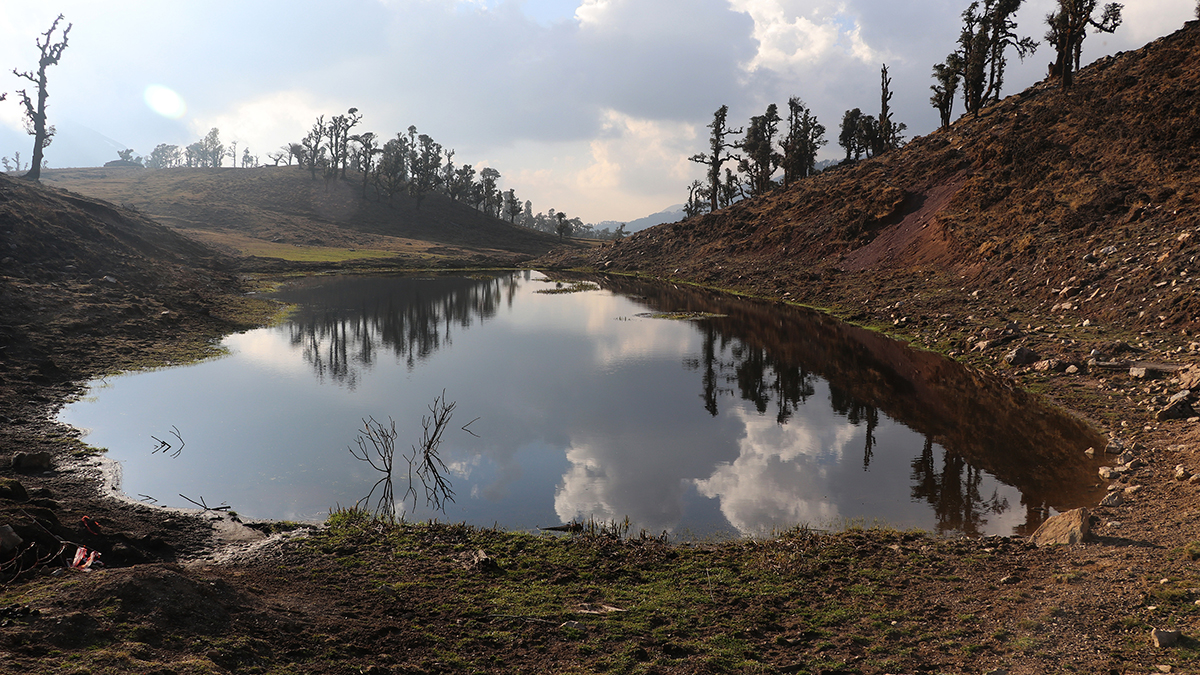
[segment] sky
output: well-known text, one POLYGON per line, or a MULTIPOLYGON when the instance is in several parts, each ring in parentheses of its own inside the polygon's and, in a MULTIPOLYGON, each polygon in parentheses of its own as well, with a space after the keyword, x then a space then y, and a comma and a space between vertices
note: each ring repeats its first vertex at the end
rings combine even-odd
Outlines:
MULTIPOLYGON (((73 26, 61 62, 48 70, 49 118, 59 133, 45 154, 50 167, 99 166, 127 147, 144 156, 160 143, 188 145, 216 126, 227 146, 235 140, 267 163, 267 153, 303 137, 316 119, 358 108, 363 117, 360 129, 388 139, 412 126, 455 152, 454 163, 498 169, 501 187, 532 203, 534 213, 552 208, 590 222, 634 220, 685 201, 687 185, 704 171, 687 157, 707 150, 708 125, 719 106, 728 105, 730 123, 737 128, 775 102, 784 111, 790 96, 801 97, 827 129, 823 159, 842 155, 836 139, 843 112, 856 107, 875 115, 880 105, 880 66, 887 63, 892 80, 894 120, 907 124, 909 138, 936 130, 938 115, 929 102, 932 66, 953 50, 968 0, 345 0, 334 3, 310 0, 60 0, 55 3, 8 2, 0 14, 0 91, 10 95, 0 106, 0 155, 28 160, 32 148, 15 91, 30 84, 10 72, 37 68, 36 40, 61 12, 73 26)), ((1090 34, 1084 44, 1084 62, 1142 46, 1195 18, 1196 0, 1127 0, 1123 24, 1114 35, 1090 34)), ((1053 51, 1045 44, 1022 63, 1012 54, 1004 94, 1016 93, 1044 78, 1053 51)), ((1018 32, 1041 41, 1054 0, 1026 0, 1017 16, 1018 32)))

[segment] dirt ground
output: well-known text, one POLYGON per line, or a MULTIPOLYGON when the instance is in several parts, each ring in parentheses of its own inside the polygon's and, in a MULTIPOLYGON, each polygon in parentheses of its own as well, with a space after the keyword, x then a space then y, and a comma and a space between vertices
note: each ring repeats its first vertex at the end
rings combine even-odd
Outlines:
POLYGON ((221 513, 182 514, 113 499, 105 493, 96 456, 52 416, 88 377, 203 354, 219 335, 264 321, 275 309, 244 294, 252 283, 240 261, 219 255, 132 210, 0 177, 0 520, 21 540, 0 550, 0 673, 93 673, 757 672, 770 673, 1192 672, 1200 668, 1200 486, 1189 474, 1199 471, 1200 421, 1192 412, 1167 420, 1172 397, 1191 402, 1199 325, 1193 288, 1198 226, 1196 211, 1200 29, 1192 25, 1181 33, 1085 69, 1067 103, 1050 86, 1037 87, 887 155, 705 217, 652 229, 594 251, 564 250, 535 263, 689 282, 824 308, 836 316, 884 331, 1057 402, 1121 443, 1143 464, 1106 483, 1122 498, 1118 505, 1094 507, 1094 536, 1082 545, 1037 548, 1021 538, 959 539, 880 529, 825 533, 800 529, 766 541, 676 544, 607 530, 541 537, 448 525, 391 527, 348 512, 318 531, 266 523, 250 529, 221 513), (71 566, 79 547, 101 553, 91 572, 71 566), (1151 629, 1182 631, 1171 647, 1152 643, 1151 629), (1020 346, 1037 357, 1006 359, 1020 346))

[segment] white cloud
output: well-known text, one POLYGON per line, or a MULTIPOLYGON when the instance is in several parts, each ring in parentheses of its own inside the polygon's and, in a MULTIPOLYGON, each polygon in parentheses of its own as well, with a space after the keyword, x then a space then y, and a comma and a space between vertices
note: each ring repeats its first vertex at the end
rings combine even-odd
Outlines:
POLYGON ((694 481, 700 494, 719 500, 722 513, 741 534, 756 536, 800 524, 825 525, 837 519, 839 512, 830 492, 835 486, 828 474, 836 471, 848 444, 864 431, 840 418, 830 418, 817 427, 800 418, 785 426, 778 425, 773 418, 737 412, 737 416, 745 426, 746 432, 740 443, 740 454, 734 462, 717 465, 709 477, 694 481))

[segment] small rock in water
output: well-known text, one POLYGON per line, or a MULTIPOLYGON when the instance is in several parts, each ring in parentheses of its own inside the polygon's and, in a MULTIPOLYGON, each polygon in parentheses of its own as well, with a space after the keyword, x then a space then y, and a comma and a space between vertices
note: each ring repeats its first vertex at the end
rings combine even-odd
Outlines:
POLYGON ((1095 454, 1095 449, 1090 447, 1083 451, 1085 455, 1090 458, 1093 458, 1095 454))

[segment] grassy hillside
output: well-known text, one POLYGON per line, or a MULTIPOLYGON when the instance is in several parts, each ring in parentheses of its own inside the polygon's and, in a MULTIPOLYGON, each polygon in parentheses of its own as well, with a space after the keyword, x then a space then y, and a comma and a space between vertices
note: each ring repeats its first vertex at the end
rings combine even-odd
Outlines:
POLYGON ((439 195, 430 195, 420 203, 402 195, 391 202, 377 200, 373 192, 364 200, 360 183, 355 180, 326 182, 297 167, 282 167, 150 170, 126 167, 46 170, 42 182, 132 207, 165 224, 233 254, 301 260, 337 260, 402 256, 414 264, 431 263, 448 258, 477 262, 491 261, 507 263, 545 253, 558 242, 551 236, 514 226, 439 195))

